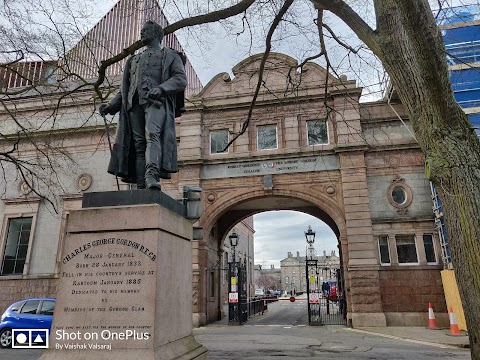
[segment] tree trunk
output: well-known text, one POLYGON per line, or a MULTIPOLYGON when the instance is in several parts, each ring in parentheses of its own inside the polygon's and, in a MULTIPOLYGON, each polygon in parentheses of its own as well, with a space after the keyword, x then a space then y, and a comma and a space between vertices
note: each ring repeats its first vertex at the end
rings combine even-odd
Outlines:
POLYGON ((408 113, 417 139, 426 157, 427 174, 438 190, 445 214, 445 222, 450 243, 456 276, 463 304, 470 337, 472 360, 480 360, 480 269, 480 197, 478 192, 480 188, 480 143, 471 124, 455 100, 449 79, 443 40, 429 6, 427 0, 375 0, 377 20, 377 37, 379 53, 376 54, 382 61, 402 102, 408 113))

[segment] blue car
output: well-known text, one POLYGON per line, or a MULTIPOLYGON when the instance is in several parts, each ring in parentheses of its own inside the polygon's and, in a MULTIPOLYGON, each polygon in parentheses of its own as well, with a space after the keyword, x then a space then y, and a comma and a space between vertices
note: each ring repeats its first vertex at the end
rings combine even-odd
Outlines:
MULTIPOLYGON (((0 319, 0 348, 8 348, 12 346, 12 330, 19 329, 50 329, 51 327, 55 303, 55 299, 51 298, 32 298, 16 302, 9 306, 0 319)), ((37 337, 37 333, 41 337, 43 342, 45 342, 45 332, 33 332, 33 336, 37 337)))

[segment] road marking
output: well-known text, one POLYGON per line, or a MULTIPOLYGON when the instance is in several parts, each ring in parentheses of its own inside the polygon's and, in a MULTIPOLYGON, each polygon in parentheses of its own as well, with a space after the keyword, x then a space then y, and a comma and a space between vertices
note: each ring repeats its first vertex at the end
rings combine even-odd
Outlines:
POLYGON ((267 325, 261 324, 243 324, 243 326, 250 327, 254 326, 257 327, 267 327, 265 326, 272 327, 279 327, 289 328, 304 327, 308 326, 306 325, 294 325, 276 324, 271 324, 267 325))
POLYGON ((411 339, 404 338, 392 335, 378 333, 365 330, 354 329, 350 328, 346 328, 345 330, 372 335, 376 335, 377 336, 382 337, 409 342, 417 344, 424 345, 441 348, 454 349, 461 349, 468 350, 470 349, 465 349, 461 347, 452 345, 439 344, 430 342, 411 339))

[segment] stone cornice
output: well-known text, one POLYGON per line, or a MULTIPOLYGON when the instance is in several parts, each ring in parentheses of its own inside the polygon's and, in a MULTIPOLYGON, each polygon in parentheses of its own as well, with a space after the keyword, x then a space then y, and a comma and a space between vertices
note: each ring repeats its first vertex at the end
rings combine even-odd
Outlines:
POLYGON ((367 152, 370 148, 371 147, 367 144, 359 144, 351 145, 347 144, 345 145, 340 145, 336 144, 338 145, 334 148, 335 153, 355 152, 367 152))
POLYGON ((81 200, 83 198, 83 194, 61 194, 60 197, 63 201, 68 201, 81 200))
POLYGON ((39 197, 22 197, 20 198, 8 198, 2 199, 5 204, 25 204, 36 203, 40 203, 42 199, 39 197))
POLYGON ((329 94, 329 95, 334 96, 345 96, 351 94, 355 94, 359 96, 360 96, 363 89, 363 88, 358 87, 355 87, 351 88, 344 88, 330 89, 329 94))
MULTIPOLYGON (((38 111, 40 109, 46 110, 50 109, 63 108, 93 105, 92 98, 97 96, 91 89, 86 90, 80 90, 75 92, 72 96, 75 96, 73 101, 67 91, 47 93, 43 94, 37 94, 29 96, 24 96, 12 97, 8 99, 6 98, 3 100, 7 103, 5 104, 14 103, 16 112, 31 111, 38 111), (62 96, 66 97, 59 103, 58 101, 62 96)), ((8 114, 2 107, 0 110, 0 116, 8 114)))
POLYGON ((435 217, 432 211, 432 216, 417 217, 415 218, 410 217, 388 218, 372 218, 372 224, 396 223, 405 223, 405 221, 412 222, 420 223, 421 222, 427 222, 431 223, 435 218, 435 217))
POLYGON ((415 142, 410 142, 412 143, 391 144, 383 145, 371 145, 369 148, 368 152, 380 152, 387 151, 406 150, 410 149, 415 150, 421 150, 419 144, 415 142))
MULTIPOLYGON (((54 130, 34 131, 28 133, 28 136, 21 133, 4 134, 0 140, 0 144, 3 142, 9 142, 12 140, 17 140, 19 137, 21 141, 30 138, 36 138, 44 136, 69 135, 73 133, 80 133, 100 131, 105 129, 105 127, 101 125, 97 126, 90 126, 71 128, 67 128, 54 130)), ((109 124, 109 130, 116 129, 117 124, 109 124)))
MULTIPOLYGON (((237 96, 227 97, 229 96, 204 99, 194 98, 188 100, 192 103, 187 102, 186 107, 188 111, 201 111, 206 113, 211 111, 228 110, 234 110, 243 108, 247 109, 250 105, 253 94, 250 96, 237 96)), ((291 103, 308 102, 323 102, 325 98, 323 94, 316 94, 312 95, 304 95, 279 99, 274 98, 263 100, 257 100, 255 106, 258 107, 263 107, 279 105, 287 105, 291 103)))

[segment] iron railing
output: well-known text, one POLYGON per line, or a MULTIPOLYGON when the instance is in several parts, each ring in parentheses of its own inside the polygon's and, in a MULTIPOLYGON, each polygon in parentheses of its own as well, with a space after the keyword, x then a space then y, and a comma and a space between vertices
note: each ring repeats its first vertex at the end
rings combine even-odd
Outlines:
POLYGON ((261 314, 263 315, 265 311, 267 311, 268 307, 268 303, 276 301, 278 301, 278 297, 275 295, 265 295, 265 296, 257 298, 251 300, 247 303, 248 311, 248 316, 249 318, 256 315, 261 314))

